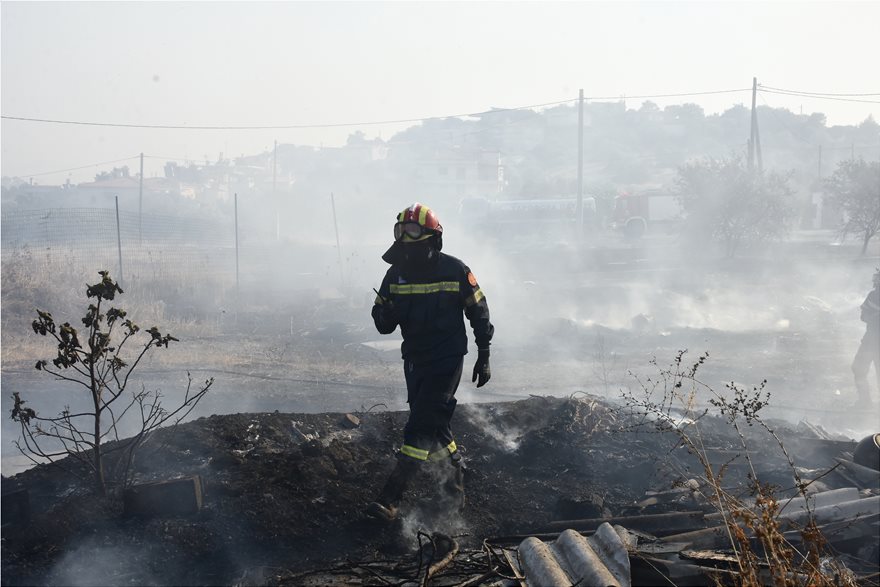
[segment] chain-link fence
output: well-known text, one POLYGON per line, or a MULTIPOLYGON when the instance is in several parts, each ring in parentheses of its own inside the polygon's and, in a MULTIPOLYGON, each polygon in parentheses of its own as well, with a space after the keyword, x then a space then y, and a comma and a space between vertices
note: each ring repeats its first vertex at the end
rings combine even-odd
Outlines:
POLYGON ((235 278, 235 235, 233 222, 127 212, 117 212, 113 209, 81 208, 44 209, 3 212, 0 237, 4 265, 20 259, 26 261, 30 270, 37 273, 50 273, 61 270, 68 272, 85 271, 89 276, 102 267, 124 281, 139 282, 184 278, 191 279, 210 276, 214 279, 235 278))

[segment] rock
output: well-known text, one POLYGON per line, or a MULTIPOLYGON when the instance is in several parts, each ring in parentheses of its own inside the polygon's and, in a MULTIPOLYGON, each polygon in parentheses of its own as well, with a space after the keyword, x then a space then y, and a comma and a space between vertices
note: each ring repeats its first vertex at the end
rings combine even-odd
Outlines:
POLYGON ((358 428, 360 425, 360 419, 352 414, 346 413, 343 418, 342 425, 347 428, 352 429, 358 428))

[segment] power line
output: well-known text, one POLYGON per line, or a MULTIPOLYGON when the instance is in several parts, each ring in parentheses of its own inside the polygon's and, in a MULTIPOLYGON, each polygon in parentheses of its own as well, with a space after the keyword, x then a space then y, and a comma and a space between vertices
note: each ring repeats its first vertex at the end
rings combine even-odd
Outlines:
POLYGON ((769 105, 763 95, 760 95, 761 100, 769 109, 771 114, 776 121, 781 126, 793 136, 804 143, 815 146, 813 142, 805 138, 801 133, 800 129, 796 132, 791 129, 775 112, 775 108, 769 105))
POLYGON ((862 145, 855 144, 851 145, 824 147, 823 148, 827 150, 852 150, 850 149, 862 150, 875 149, 880 148, 880 144, 870 145, 862 145))
POLYGON ((759 84, 758 87, 765 89, 791 93, 818 96, 829 96, 852 97, 880 96, 880 93, 840 93, 814 92, 802 91, 780 88, 759 84))
POLYGON ((217 125, 206 126, 133 124, 123 123, 113 123, 86 121, 76 121, 49 119, 43 119, 2 115, 0 118, 20 121, 92 126, 131 128, 194 130, 279 130, 325 128, 411 123, 459 117, 473 117, 504 112, 536 108, 567 103, 578 100, 573 99, 509 108, 500 108, 486 111, 417 118, 376 121, 315 124, 265 125, 231 125, 227 126, 217 125))
POLYGON ((150 159, 154 159, 170 161, 174 161, 175 162, 180 161, 191 162, 200 161, 205 158, 191 157, 193 156, 183 157, 159 156, 145 154, 143 158, 150 159))
POLYGON ((27 174, 17 174, 16 177, 36 177, 45 175, 49 175, 90 168, 103 165, 107 165, 126 161, 138 158, 138 156, 134 156, 115 160, 97 163, 53 171, 27 174))
MULTIPOLYGON (((575 102, 577 98, 508 108, 494 108, 486 111, 463 113, 429 117, 375 121, 335 123, 315 124, 259 125, 202 125, 194 126, 186 125, 117 123, 36 118, 2 115, 0 118, 11 120, 57 124, 127 128, 190 130, 278 130, 328 128, 358 126, 411 123, 448 118, 475 117, 507 112, 552 106, 575 102)), ((622 96, 601 96, 587 97, 588 100, 610 100, 656 98, 683 97, 730 93, 748 91, 748 88, 680 93, 622 96)))
POLYGON ((850 102, 868 103, 875 104, 880 104, 880 101, 876 100, 864 100, 860 99, 839 97, 828 95, 824 95, 806 94, 783 91, 770 90, 760 86, 759 91, 774 94, 806 98, 832 100, 850 102))
POLYGON ((751 88, 740 88, 735 89, 695 92, 665 94, 643 95, 594 96, 585 96, 585 100, 610 100, 633 99, 655 98, 682 97, 719 94, 732 93, 751 91, 751 88))

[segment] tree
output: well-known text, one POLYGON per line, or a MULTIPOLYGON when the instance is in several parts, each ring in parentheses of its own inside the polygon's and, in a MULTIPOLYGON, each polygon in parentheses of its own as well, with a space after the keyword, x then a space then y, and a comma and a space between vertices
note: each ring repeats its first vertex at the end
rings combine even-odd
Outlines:
POLYGON ((846 160, 839 163, 837 168, 831 177, 825 180, 825 187, 831 196, 831 201, 838 205, 845 213, 845 219, 841 231, 844 238, 849 234, 859 234, 862 239, 861 255, 865 255, 870 239, 880 231, 880 161, 867 162, 861 158, 857 160, 846 160))
POLYGON ((191 377, 181 404, 169 412, 162 406, 160 393, 142 390, 125 395, 131 374, 151 349, 165 347, 178 339, 153 327, 145 331, 151 336, 134 353, 134 360, 130 364, 121 357, 126 345, 141 329, 126 317, 126 311, 114 307, 104 310, 104 305, 123 292, 107 271, 100 271, 101 282, 87 286, 86 296, 96 302, 90 303, 82 321, 85 327, 84 339, 68 321, 59 326, 49 312, 37 310, 37 319, 31 324, 35 333, 54 338, 57 343, 57 355, 51 362, 38 360, 35 367, 62 380, 84 387, 90 395, 91 408, 74 412, 67 406, 56 417, 42 417, 26 404, 18 392, 13 393, 14 406, 10 417, 21 425, 23 443, 16 443, 17 448, 36 464, 39 458, 53 463, 67 456, 92 475, 95 488, 101 494, 106 494, 105 457, 113 454, 112 467, 114 481, 127 482, 135 450, 145 441, 150 432, 168 422, 178 423, 189 414, 213 384, 213 379, 208 379, 196 392, 191 392, 191 377), (137 434, 126 439, 120 439, 120 423, 129 413, 139 427, 137 434), (104 447, 108 440, 115 440, 111 445, 104 447))
POLYGON ((745 242, 759 242, 780 237, 786 234, 796 214, 793 198, 793 191, 788 185, 790 174, 780 174, 776 172, 755 172, 748 170, 741 155, 723 159, 710 158, 685 164, 679 168, 676 182, 679 198, 687 217, 688 230, 691 235, 713 238, 723 243, 727 257, 733 257, 741 244, 745 242))
POLYGON ((125 178, 130 177, 130 172, 128 166, 124 166, 120 167, 113 167, 112 171, 106 172, 101 172, 95 175, 95 182, 112 179, 125 178))

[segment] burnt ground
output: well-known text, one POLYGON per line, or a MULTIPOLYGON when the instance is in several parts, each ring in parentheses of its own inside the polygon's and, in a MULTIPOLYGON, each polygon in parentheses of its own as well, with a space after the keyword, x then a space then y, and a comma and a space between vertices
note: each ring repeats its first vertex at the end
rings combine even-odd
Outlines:
MULTIPOLYGON (((414 554, 418 528, 455 534, 463 547, 478 547, 484 538, 540 532, 549 520, 652 513, 634 505, 645 497, 645 489, 664 490, 696 474, 694 461, 667 435, 633 432, 627 419, 604 400, 642 386, 630 375, 655 376, 651 356, 665 363, 681 349, 712 352, 712 361, 700 368, 705 380, 719 391, 731 380, 751 385, 767 378, 774 399, 763 414, 790 422, 776 427, 791 449, 799 435, 793 424, 806 419, 847 438, 859 438, 877 425, 876 410, 851 409, 854 393, 849 364, 864 328, 857 315, 876 256, 857 266, 840 261, 842 253, 827 258, 811 279, 777 265, 758 273, 736 267, 707 276, 688 267, 674 270, 601 272, 558 283, 563 267, 486 277, 498 334, 493 342, 493 382, 478 392, 463 383, 453 427, 466 460, 468 503, 461 516, 435 513, 438 501, 430 475, 410 492, 402 524, 383 526, 362 519, 361 509, 376 493, 393 465, 406 414, 367 408, 379 404, 401 410, 404 394, 399 349, 369 346, 378 340, 369 318, 372 282, 361 287, 364 295, 325 299, 310 291, 294 297, 281 284, 272 296, 261 290, 258 306, 235 312, 214 309, 167 324, 170 310, 154 319, 182 339, 172 353, 156 353, 138 372, 149 389, 161 389, 172 405, 187 371, 218 381, 194 415, 207 416, 155 434, 136 464, 136 483, 200 475, 205 489, 204 508, 194 516, 135 519, 123 517, 121 498, 95 499, 85 485, 56 468, 40 466, 3 480, 3 496, 20 486, 29 490, 32 520, 25 528, 3 528, 2 584, 133 585, 296 583, 295 572, 326 567, 336 561, 390 559, 414 554), (342 425, 343 412, 356 410, 362 426, 352 431, 342 425)), ((77 394, 33 371, 34 359, 52 357, 52 347, 31 332, 30 300, 18 316, 3 299, 3 412, 9 414, 11 391, 19 391, 43 415, 58 413, 60 400, 76 406, 77 394)), ((738 457, 739 441, 723 420, 705 420, 702 440, 717 450, 715 464, 727 466, 730 486, 745 485, 746 471, 738 457)), ((777 449, 759 465, 760 478, 790 491, 792 475, 777 449)), ((833 455, 800 451, 796 464, 821 471, 834 466, 833 455)), ((5 473, 16 430, 6 419, 3 449, 5 473)), ((765 436, 749 449, 774 446, 765 436)))
MULTIPOLYGON (((455 535, 463 547, 478 546, 484 538, 537 532, 551 520, 633 514, 648 488, 668 489, 689 475, 687 467, 695 464, 677 444, 674 435, 634 431, 623 411, 592 397, 556 398, 535 396, 518 402, 460 406, 453 424, 466 461, 467 504, 461 516, 446 509, 435 487, 442 470, 428 470, 408 494, 401 521, 389 526, 363 518, 361 508, 377 493, 392 465, 406 415, 402 412, 361 412, 359 428, 346 428, 341 413, 306 414, 262 413, 210 416, 155 433, 136 461, 136 483, 199 474, 204 482, 204 506, 196 515, 142 519, 124 516, 118 495, 102 500, 57 467, 39 466, 3 481, 4 493, 15 486, 29 489, 32 517, 26 528, 4 528, 2 555, 3 584, 144 585, 278 583, 304 570, 325 568, 339 560, 381 560, 413 553, 418 529, 455 535)), ((703 425, 706 446, 735 452, 740 442, 723 420, 712 420, 703 425)), ((765 479, 784 487, 791 482, 781 455, 764 460, 765 479)))

